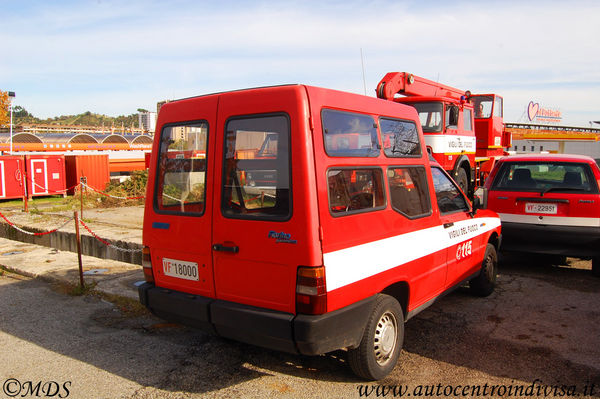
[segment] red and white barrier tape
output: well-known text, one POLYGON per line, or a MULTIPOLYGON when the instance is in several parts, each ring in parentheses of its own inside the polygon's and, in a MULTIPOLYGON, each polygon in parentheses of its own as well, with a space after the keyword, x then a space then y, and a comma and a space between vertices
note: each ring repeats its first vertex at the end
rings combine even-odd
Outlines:
POLYGON ((178 203, 182 203, 184 201, 181 199, 176 198, 164 193, 163 191, 163 196, 175 201, 180 202, 178 203))
POLYGON ((56 228, 49 231, 43 232, 31 232, 23 229, 17 226, 8 219, 4 214, 0 213, 0 217, 1 217, 12 227, 18 231, 19 231, 25 234, 35 236, 41 236, 53 233, 60 229, 66 225, 75 218, 72 217, 70 218, 63 223, 63 224, 56 228))
POLYGON ((35 194, 63 194, 79 185, 79 183, 76 184, 68 188, 61 190, 55 190, 51 191, 46 187, 44 187, 32 180, 27 176, 26 175, 26 180, 31 182, 32 184, 33 185, 44 191, 43 193, 32 193, 35 194))
POLYGON ((107 246, 116 250, 124 252, 131 253, 141 252, 142 250, 141 248, 137 249, 122 248, 115 245, 111 243, 100 237, 95 233, 80 219, 79 220, 80 224, 95 238, 102 243, 107 246))

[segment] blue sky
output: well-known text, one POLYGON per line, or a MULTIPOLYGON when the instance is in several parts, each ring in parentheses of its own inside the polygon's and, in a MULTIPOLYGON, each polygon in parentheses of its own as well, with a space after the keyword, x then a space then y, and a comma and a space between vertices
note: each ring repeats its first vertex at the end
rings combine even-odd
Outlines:
POLYGON ((157 101, 241 88, 290 83, 302 83, 364 94, 361 60, 362 48, 367 94, 373 97, 376 84, 388 71, 405 71, 476 93, 498 93, 505 98, 505 121, 525 122, 525 110, 531 100, 543 107, 562 111, 563 125, 588 126, 590 120, 600 120, 600 1, 588 1, 395 1, 229 1, 110 1, 102 0, 52 1, 0 1, 2 55, 0 59, 0 89, 16 91, 15 104, 42 118, 90 111, 114 116, 135 113, 138 108, 155 109, 157 101))

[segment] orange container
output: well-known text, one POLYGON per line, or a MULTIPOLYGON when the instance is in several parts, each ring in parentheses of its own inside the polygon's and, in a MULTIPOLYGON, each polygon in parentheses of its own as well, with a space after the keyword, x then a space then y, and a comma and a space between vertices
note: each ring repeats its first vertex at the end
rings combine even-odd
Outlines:
POLYGON ((82 178, 87 185, 99 191, 104 191, 107 185, 110 181, 109 159, 107 154, 93 154, 89 155, 65 155, 66 175, 66 179, 68 190, 68 194, 72 195, 82 178))

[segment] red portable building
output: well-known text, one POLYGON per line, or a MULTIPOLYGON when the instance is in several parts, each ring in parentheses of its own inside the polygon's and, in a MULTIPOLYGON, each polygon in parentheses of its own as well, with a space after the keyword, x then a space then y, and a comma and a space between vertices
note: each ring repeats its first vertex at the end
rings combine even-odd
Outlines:
POLYGON ((64 155, 44 155, 36 154, 34 155, 26 155, 25 157, 27 168, 27 192, 29 197, 38 196, 59 195, 66 195, 65 163, 65 159, 64 155))
POLYGON ((24 174, 25 164, 24 156, 0 156, 0 199, 5 199, 22 198, 25 194, 24 174))
POLYGON ((80 182, 82 177, 86 184, 94 189, 102 191, 106 189, 106 185, 110 182, 110 177, 109 156, 106 154, 91 154, 81 155, 65 155, 66 179, 66 185, 68 188, 68 195, 74 194, 75 188, 80 182))

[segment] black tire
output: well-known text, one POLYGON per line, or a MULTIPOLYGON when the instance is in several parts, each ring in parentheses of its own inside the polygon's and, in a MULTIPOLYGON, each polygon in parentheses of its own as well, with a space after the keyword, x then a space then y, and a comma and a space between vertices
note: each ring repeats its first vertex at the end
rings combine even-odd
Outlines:
POLYGON ((387 295, 379 294, 372 312, 368 321, 359 346, 348 351, 348 361, 351 368, 356 375, 367 380, 379 380, 388 375, 395 367, 403 345, 404 329, 404 318, 402 308, 396 299, 387 295))
POLYGON ((597 277, 600 277, 600 256, 596 257, 595 256, 592 260, 592 274, 597 277))
POLYGON ((457 170, 455 177, 455 180, 457 184, 465 194, 466 195, 468 195, 469 183, 467 173, 465 169, 461 167, 457 170))
POLYGON ((496 249, 492 244, 488 243, 485 251, 480 274, 469 282, 470 291, 474 295, 482 297, 489 296, 495 289, 497 278, 497 271, 498 259, 496 249))

